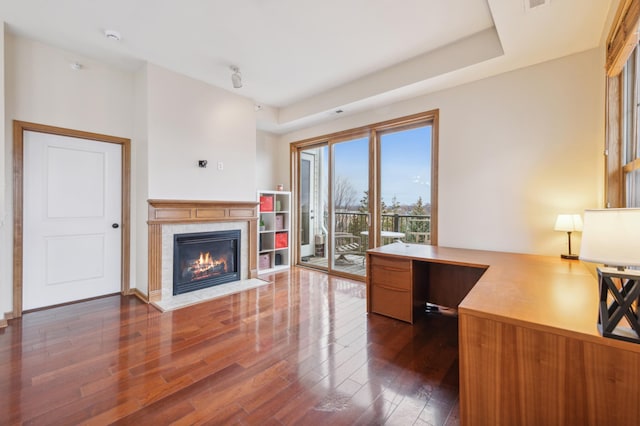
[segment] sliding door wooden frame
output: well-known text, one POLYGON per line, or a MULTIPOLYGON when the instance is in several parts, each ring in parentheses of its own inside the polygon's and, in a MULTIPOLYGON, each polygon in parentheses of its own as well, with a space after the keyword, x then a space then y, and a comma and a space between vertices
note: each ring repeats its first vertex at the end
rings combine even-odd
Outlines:
MULTIPOLYGON (((334 213, 334 167, 334 157, 335 153, 334 148, 338 144, 361 138, 370 138, 371 131, 365 128, 359 128, 352 131, 342 132, 336 136, 332 137, 328 139, 328 192, 329 196, 328 209, 328 215, 329 219, 327 224, 328 228, 329 236, 334 236, 333 230, 335 220, 334 213)), ((332 265, 335 238, 328 238, 328 253, 330 254, 328 264, 329 271, 334 275, 347 277, 353 279, 365 281, 363 280, 367 277, 358 275, 346 273, 337 269, 334 269, 332 265)), ((369 158, 368 170, 371 174, 371 158, 369 158)), ((371 206, 371 197, 369 197, 369 203, 371 206)), ((371 145, 369 140, 369 150, 371 145)))
MULTIPOLYGON (((381 188, 381 179, 380 168, 381 136, 386 134, 409 130, 425 126, 431 126, 432 130, 431 159, 431 195, 430 199, 431 209, 431 220, 430 225, 431 231, 431 245, 437 245, 438 237, 438 146, 438 122, 439 110, 434 110, 424 113, 426 117, 421 114, 415 119, 403 122, 399 125, 393 127, 393 123, 385 122, 386 125, 375 129, 372 133, 372 142, 375 160, 375 170, 370 171, 376 175, 370 177, 370 182, 375 181, 375 188, 370 188, 370 194, 374 194, 377 200, 379 200, 379 188, 381 188)), ((375 237, 372 246, 376 247, 380 245, 380 233, 378 227, 381 222, 381 212, 379 207, 380 203, 378 201, 372 210, 373 220, 373 228, 368 232, 375 237)))
MULTIPOLYGON (((292 218, 292 228, 297 231, 293 233, 292 246, 292 254, 295 263, 299 265, 300 220, 300 170, 299 165, 301 152, 307 149, 326 145, 328 149, 328 158, 329 164, 333 164, 333 146, 338 143, 360 137, 369 137, 369 211, 371 219, 369 223, 369 234, 374 236, 370 241, 370 248, 379 244, 379 230, 381 214, 379 202, 380 175, 379 171, 380 163, 380 135, 386 133, 412 129, 423 126, 431 126, 432 130, 431 165, 431 244, 437 245, 438 235, 438 160, 439 110, 435 109, 403 117, 384 121, 360 127, 302 140, 290 144, 290 163, 292 190, 294 196, 295 212, 292 218)), ((329 216, 332 217, 333 171, 329 166, 328 186, 329 198, 329 216)), ((332 274, 347 276, 354 279, 354 276, 335 271, 329 266, 329 270, 332 274)), ((333 224, 331 219, 327 225, 331 234, 333 224)), ((332 242, 329 241, 328 250, 332 250, 332 242)))
POLYGON ((328 141, 319 139, 321 140, 312 140, 308 143, 298 145, 294 144, 290 144, 290 175, 291 189, 293 200, 292 214, 291 221, 291 229, 296 231, 291 234, 291 241, 290 254, 295 264, 299 264, 300 260, 300 256, 299 243, 301 240, 300 215, 301 217, 300 194, 301 189, 300 160, 301 154, 304 150, 322 147, 326 145, 328 141))

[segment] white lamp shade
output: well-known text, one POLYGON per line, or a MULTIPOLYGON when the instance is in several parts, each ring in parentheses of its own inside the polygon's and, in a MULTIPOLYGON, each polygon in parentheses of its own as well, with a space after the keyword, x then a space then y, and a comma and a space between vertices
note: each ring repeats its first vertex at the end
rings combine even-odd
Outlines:
POLYGON ((576 231, 582 231, 583 227, 582 217, 578 214, 560 214, 557 218, 555 225, 554 230, 559 231, 571 232, 576 231))
POLYGON ((603 264, 611 266, 640 266, 640 209, 634 208, 626 209, 584 210, 584 223, 580 254, 579 258, 584 261, 603 264))

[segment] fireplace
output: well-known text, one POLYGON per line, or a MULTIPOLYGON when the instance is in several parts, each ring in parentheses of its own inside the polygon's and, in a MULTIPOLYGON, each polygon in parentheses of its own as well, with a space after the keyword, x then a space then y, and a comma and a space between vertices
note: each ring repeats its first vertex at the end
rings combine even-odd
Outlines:
POLYGON ((225 230, 221 231, 180 234, 174 234, 173 273, 173 295, 176 295, 242 279, 240 261, 241 257, 240 244, 241 230, 225 230))

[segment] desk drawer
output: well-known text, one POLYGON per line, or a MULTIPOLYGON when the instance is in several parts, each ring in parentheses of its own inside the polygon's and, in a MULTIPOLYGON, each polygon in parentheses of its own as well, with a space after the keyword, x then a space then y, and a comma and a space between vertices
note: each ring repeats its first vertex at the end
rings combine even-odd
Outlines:
POLYGON ((399 271, 390 269, 386 267, 382 267, 373 265, 371 269, 371 275, 370 279, 372 285, 379 285, 404 290, 409 290, 412 284, 411 277, 411 271, 399 271))
POLYGON ((371 310, 373 312, 408 322, 412 322, 412 311, 411 292, 407 290, 396 289, 378 285, 372 285, 371 290, 371 310))
POLYGON ((411 260, 407 259, 403 259, 395 257, 385 257, 381 256, 371 255, 370 260, 372 266, 377 266, 391 270, 398 271, 405 271, 409 272, 411 269, 411 260))
POLYGON ((392 287, 398 289, 409 290, 411 287, 412 274, 411 269, 411 261, 402 259, 371 256, 370 281, 372 285, 379 285, 387 287, 392 287))

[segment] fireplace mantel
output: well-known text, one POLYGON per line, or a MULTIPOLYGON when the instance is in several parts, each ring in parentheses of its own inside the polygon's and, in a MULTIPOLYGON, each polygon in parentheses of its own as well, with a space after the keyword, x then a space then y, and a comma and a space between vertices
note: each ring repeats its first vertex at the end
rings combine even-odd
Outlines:
POLYGON ((255 278, 257 274, 257 201, 217 201, 195 200, 155 200, 148 200, 148 302, 161 301, 162 289, 161 277, 162 265, 162 226, 173 224, 225 222, 248 222, 249 259, 248 272, 250 278, 255 278))

